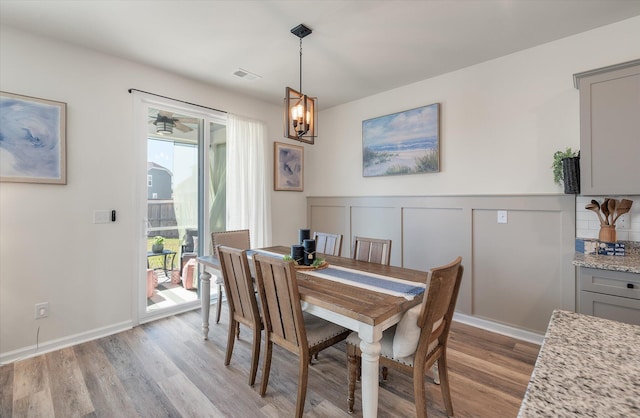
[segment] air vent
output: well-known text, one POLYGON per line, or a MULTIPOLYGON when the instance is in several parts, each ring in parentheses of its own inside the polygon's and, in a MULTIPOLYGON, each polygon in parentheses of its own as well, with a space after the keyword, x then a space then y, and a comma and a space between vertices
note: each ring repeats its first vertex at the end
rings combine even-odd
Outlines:
POLYGON ((239 68, 233 73, 236 77, 249 81, 253 81, 262 77, 258 75, 250 72, 246 70, 239 68))

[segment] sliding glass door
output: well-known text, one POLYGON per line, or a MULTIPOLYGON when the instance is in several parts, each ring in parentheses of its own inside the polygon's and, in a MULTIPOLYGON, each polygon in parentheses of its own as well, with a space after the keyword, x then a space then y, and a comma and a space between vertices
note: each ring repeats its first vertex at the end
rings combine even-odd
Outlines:
POLYGON ((139 99, 137 112, 140 136, 140 162, 139 213, 144 218, 144 232, 140 239, 139 251, 140 255, 136 278, 139 291, 138 301, 140 322, 199 307, 201 297, 211 298, 200 293, 197 255, 208 254, 210 229, 224 229, 226 177, 225 151, 226 143, 226 122, 224 116, 204 111, 196 106, 189 106, 168 100, 158 100, 144 96, 139 99))

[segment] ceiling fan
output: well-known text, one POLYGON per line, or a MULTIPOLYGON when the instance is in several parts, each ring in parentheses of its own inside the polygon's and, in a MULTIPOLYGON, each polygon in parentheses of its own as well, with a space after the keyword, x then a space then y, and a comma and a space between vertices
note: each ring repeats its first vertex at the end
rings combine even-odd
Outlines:
POLYGON ((159 111, 156 116, 150 116, 151 120, 148 122, 156 125, 156 133, 163 135, 168 134, 173 134, 173 127, 185 133, 193 130, 194 129, 184 124, 187 123, 198 123, 198 119, 190 117, 174 117, 173 112, 159 111))

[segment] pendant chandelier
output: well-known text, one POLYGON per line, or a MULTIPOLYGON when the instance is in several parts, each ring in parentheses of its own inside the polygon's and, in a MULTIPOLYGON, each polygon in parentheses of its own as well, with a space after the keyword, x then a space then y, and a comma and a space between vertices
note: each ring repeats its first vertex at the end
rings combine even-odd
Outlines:
POLYGON ((300 81, 299 92, 286 86, 284 103, 285 107, 285 137, 302 142, 312 144, 317 136, 317 98, 308 96, 302 92, 302 38, 312 33, 312 30, 301 24, 290 30, 292 33, 300 38, 300 68, 299 77, 300 81))

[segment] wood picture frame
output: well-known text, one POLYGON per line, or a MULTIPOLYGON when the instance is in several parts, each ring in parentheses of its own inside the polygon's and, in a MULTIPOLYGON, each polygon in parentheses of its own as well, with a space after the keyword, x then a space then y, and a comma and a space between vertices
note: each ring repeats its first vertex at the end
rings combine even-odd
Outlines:
POLYGON ((0 182, 15 182, 57 184, 66 184, 66 103, 16 94, 0 91, 0 160, 0 182))
POLYGON ((279 191, 303 191, 304 181, 304 148, 301 146, 287 144, 279 142, 274 142, 274 190, 279 191))
POLYGON ((440 103, 435 103, 426 106, 366 120, 362 124, 363 150, 363 177, 432 173, 440 171, 440 103))

